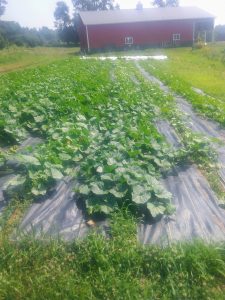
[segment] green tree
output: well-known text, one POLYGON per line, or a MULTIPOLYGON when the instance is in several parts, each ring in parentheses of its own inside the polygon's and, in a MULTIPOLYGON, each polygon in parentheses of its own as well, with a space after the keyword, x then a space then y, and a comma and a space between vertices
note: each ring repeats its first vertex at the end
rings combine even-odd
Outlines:
POLYGON ((215 28, 214 32, 214 36, 216 41, 225 41, 225 25, 217 25, 215 28))
POLYGON ((0 16, 2 16, 3 15, 5 11, 5 7, 7 3, 7 1, 5 0, 0 0, 0 16))
POLYGON ((72 0, 73 5, 76 11, 77 10, 85 11, 94 10, 110 10, 114 8, 113 3, 114 5, 114 0, 72 0))
POLYGON ((7 43, 7 42, 4 37, 1 33, 0 31, 0 50, 1 50, 6 47, 7 43))
POLYGON ((18 23, 11 21, 1 21, 0 19, 0 49, 1 49, 9 45, 25 46, 32 47, 45 45, 48 46, 54 46, 58 44, 57 30, 48 29, 47 27, 44 27, 38 30, 34 28, 32 29, 21 27, 18 23))
POLYGON ((142 10, 143 9, 143 5, 142 2, 139 1, 136 5, 136 9, 138 10, 142 10))
POLYGON ((57 29, 62 29, 69 25, 70 25, 71 22, 69 14, 69 8, 66 3, 62 1, 58 1, 56 4, 56 8, 54 13, 55 21, 56 19, 55 25, 57 29))
POLYGON ((78 36, 77 31, 75 27, 74 22, 70 17, 69 12, 69 8, 66 3, 62 1, 58 1, 56 4, 56 8, 54 14, 55 20, 55 25, 57 29, 58 33, 58 36, 61 41, 66 43, 68 44, 73 43, 73 44, 78 42, 78 36))
POLYGON ((117 3, 114 8, 116 10, 120 10, 120 5, 117 3))
POLYGON ((162 7, 175 7, 179 6, 179 0, 154 0, 152 3, 153 6, 162 7))

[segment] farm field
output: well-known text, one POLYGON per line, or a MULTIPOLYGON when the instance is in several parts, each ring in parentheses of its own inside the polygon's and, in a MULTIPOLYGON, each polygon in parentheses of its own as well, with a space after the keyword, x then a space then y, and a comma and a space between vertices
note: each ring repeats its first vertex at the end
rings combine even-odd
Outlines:
POLYGON ((224 53, 225 45, 224 41, 219 43, 211 44, 201 49, 196 49, 192 50, 189 48, 165 49, 161 50, 163 54, 168 56, 169 59, 161 64, 156 64, 157 68, 163 71, 164 75, 173 75, 175 80, 177 77, 178 79, 188 83, 191 86, 196 87, 202 90, 206 93, 210 95, 224 100, 225 89, 223 84, 225 79, 224 67, 225 61, 225 51, 224 53))
MULTIPOLYGON (((60 52, 49 64, 51 55, 47 55, 44 65, 2 75, 0 83, 0 210, 0 298, 7 299, 112 299, 223 299, 225 278, 225 210, 225 170, 224 158, 225 150, 225 132, 222 113, 223 100, 218 93, 206 89, 195 81, 191 82, 184 78, 185 89, 191 89, 192 84, 217 98, 213 100, 207 96, 192 94, 174 87, 172 79, 166 81, 164 75, 170 69, 167 65, 170 60, 135 62, 120 59, 116 61, 81 60, 78 56, 60 52), (208 113, 205 105, 199 106, 204 100, 213 113, 208 113)), ((188 57, 190 49, 166 50, 188 57)), ((215 72, 224 72, 225 67, 214 65, 215 72)), ((170 73, 179 81, 178 71, 174 70, 170 73)), ((202 48, 196 55, 205 59, 202 48)))
POLYGON ((27 68, 38 66, 43 64, 47 64, 55 60, 61 59, 67 56, 73 55, 80 50, 77 48, 61 48, 39 47, 33 48, 15 47, 11 47, 0 51, 0 74, 17 70, 21 70, 27 68))
POLYGON ((166 84, 170 86, 173 91, 181 94, 190 100, 192 104, 199 112, 208 117, 211 118, 224 125, 225 108, 224 104, 225 96, 225 86, 224 88, 225 74, 224 70, 225 62, 225 44, 221 42, 222 43, 212 44, 204 48, 196 50, 190 50, 190 48, 171 49, 163 50, 163 54, 168 56, 168 60, 162 62, 154 62, 147 65, 145 67, 159 78, 166 84), (207 102, 204 100, 208 94, 207 102), (198 93, 193 89, 193 88, 197 89, 198 93))
POLYGON ((209 95, 214 96, 220 99, 224 99, 225 90, 224 83, 225 78, 224 67, 225 55, 224 50, 225 46, 225 42, 219 42, 217 43, 211 43, 201 49, 196 49, 192 50, 190 47, 182 48, 156 49, 148 49, 141 51, 132 50, 128 52, 114 52, 113 54, 120 56, 125 54, 130 55, 166 55, 170 59, 163 61, 151 61, 151 65, 157 67, 158 71, 158 75, 163 71, 166 81, 166 76, 169 84, 169 78, 167 77, 173 76, 173 82, 177 79, 181 80, 182 83, 187 82, 190 86, 199 88, 209 95))

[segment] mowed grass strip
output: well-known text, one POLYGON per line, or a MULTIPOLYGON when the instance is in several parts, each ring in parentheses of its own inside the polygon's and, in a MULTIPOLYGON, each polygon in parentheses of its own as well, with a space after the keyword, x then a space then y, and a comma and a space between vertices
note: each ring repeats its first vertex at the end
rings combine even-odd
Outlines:
POLYGON ((35 67, 43 64, 47 64, 55 61, 56 60, 72 56, 79 52, 79 48, 69 48, 37 47, 33 48, 17 47, 11 47, 7 49, 0 50, 0 74, 19 70, 30 67, 35 67))
MULTIPOLYGON (((189 47, 185 48, 181 48, 165 49, 159 50, 160 54, 168 55, 168 60, 162 61, 152 61, 151 64, 165 74, 172 75, 176 78, 184 81, 191 86, 201 89, 206 93, 212 96, 225 100, 225 84, 224 86, 225 78, 225 43, 212 43, 201 49, 197 49, 193 50, 189 47)), ((151 52, 152 54, 152 50, 146 50, 145 53, 151 52)), ((157 53, 156 49, 154 53, 157 53)))
POLYGON ((7 299, 133 299, 224 299, 225 265, 225 246, 206 245, 198 242, 179 244, 164 248, 157 246, 143 247, 136 242, 136 219, 127 211, 122 210, 115 213, 111 219, 111 225, 110 240, 93 232, 86 240, 68 243, 58 240, 54 240, 47 242, 36 241, 29 237, 17 243, 13 243, 8 240, 1 240, 0 257, 0 299, 7 299))
POLYGON ((157 77, 172 89, 172 91, 183 96, 186 100, 190 101, 194 108, 201 114, 209 118, 218 122, 223 126, 225 126, 225 108, 224 95, 225 87, 224 89, 225 71, 225 53, 223 47, 225 44, 214 44, 202 49, 194 50, 190 48, 186 48, 170 49, 164 50, 164 54, 168 54, 168 60, 162 61, 146 61, 140 63, 147 71, 157 77), (199 94, 193 90, 193 87, 203 90, 207 95, 199 94))

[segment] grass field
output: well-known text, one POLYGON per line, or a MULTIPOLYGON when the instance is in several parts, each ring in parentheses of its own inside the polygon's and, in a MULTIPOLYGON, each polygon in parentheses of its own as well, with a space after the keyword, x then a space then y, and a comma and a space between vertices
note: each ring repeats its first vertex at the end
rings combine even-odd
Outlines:
POLYGON ((11 47, 0 51, 0 74, 17 70, 20 70, 29 67, 33 67, 49 63, 55 60, 61 59, 67 56, 75 55, 79 50, 78 48, 51 48, 37 47, 35 48, 11 47))
MULTIPOLYGON (((219 179, 215 162, 216 158, 208 141, 186 128, 182 120, 182 113, 177 109, 175 100, 169 95, 164 95, 157 86, 144 80, 132 62, 118 61, 83 61, 74 55, 77 49, 38 49, 11 49, 0 52, 0 72, 2 72, 0 86, 0 177, 11 174, 17 175, 2 189, 9 203, 0 216, 0 299, 172 299, 224 299, 225 289, 225 244, 207 244, 202 241, 181 242, 163 247, 154 245, 143 246, 137 240, 137 227, 144 215, 156 219, 163 215, 171 215, 174 211, 170 195, 160 181, 172 168, 192 161, 211 177, 210 184, 219 197, 224 198, 224 192, 217 183, 219 179), (31 203, 46 197, 56 183, 68 176, 76 182, 73 188, 85 205, 89 219, 96 214, 106 215, 110 223, 109 237, 105 237, 91 229, 88 238, 68 242, 43 236, 42 242, 29 235, 15 242, 11 236, 20 223, 24 213, 31 203), (171 122, 181 140, 180 149, 173 149, 154 125, 159 118, 171 122), (29 146, 21 153, 19 145, 30 136, 41 138, 41 143, 34 148, 29 146), (139 81, 136 85, 133 78, 139 81)), ((177 92, 185 92, 193 86, 200 88, 206 92, 217 97, 222 109, 223 87, 222 80, 225 68, 221 61, 223 45, 193 51, 189 48, 160 50, 147 50, 138 54, 166 53, 170 59, 163 62, 150 61, 142 63, 145 68, 165 81, 167 74, 175 77, 167 82, 177 92), (181 77, 182 86, 180 90, 172 84, 181 77), (212 73, 216 80, 208 86, 212 73), (204 70, 209 63, 211 72, 204 70), (196 76, 190 76, 190 68, 196 76)), ((212 118, 222 122, 222 111, 214 101, 212 118)), ((202 99, 189 99, 193 103, 202 99)), ((202 112, 207 114, 206 108, 202 107, 202 112)))
MULTIPOLYGON (((191 86, 201 89, 208 94, 224 100, 225 90, 224 84, 225 78, 224 65, 225 67, 225 45, 224 41, 219 43, 211 43, 201 49, 193 49, 189 47, 183 48, 155 49, 148 49, 141 51, 132 51, 126 52, 126 55, 164 55, 168 56, 168 60, 162 61, 154 61, 150 63, 159 70, 158 74, 162 72, 165 77, 172 75, 174 80, 177 79, 187 83, 191 86)), ((115 52, 114 55, 124 55, 124 52, 115 52)))
POLYGON ((171 49, 163 50, 163 54, 168 55, 169 60, 157 62, 152 62, 148 64, 142 64, 146 69, 159 78, 175 92, 182 95, 187 98, 198 112, 220 123, 224 126, 225 122, 225 107, 224 100, 225 90, 224 86, 225 74, 224 52, 225 46, 224 42, 217 44, 212 44, 201 49, 195 50, 189 48, 171 49), (193 91, 193 87, 201 90, 207 95, 201 95, 193 91))
POLYGON ((154 64, 158 68, 166 75, 173 75, 174 77, 186 82, 192 86, 201 89, 208 94, 218 98, 225 100, 225 88, 224 84, 225 80, 225 53, 224 51, 225 47, 225 43, 221 43, 217 44, 211 44, 201 49, 193 50, 190 48, 166 49, 161 52, 169 57, 169 60, 154 64))

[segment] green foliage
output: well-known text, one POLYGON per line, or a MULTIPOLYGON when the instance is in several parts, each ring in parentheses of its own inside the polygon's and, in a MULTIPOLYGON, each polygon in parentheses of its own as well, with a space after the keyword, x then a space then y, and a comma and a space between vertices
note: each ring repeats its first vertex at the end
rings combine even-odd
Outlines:
POLYGON ((0 84, 0 138, 1 142, 0 157, 0 171, 14 172, 14 178, 4 186, 4 194, 17 200, 11 202, 0 219, 0 226, 5 231, 0 233, 0 298, 5 299, 163 299, 224 299, 225 263, 225 245, 206 245, 201 242, 175 244, 165 248, 158 246, 141 246, 136 241, 137 216, 140 209, 144 208, 149 210, 153 217, 173 212, 170 202, 170 196, 160 182, 161 177, 176 164, 189 160, 196 162, 213 158, 208 142, 185 128, 180 114, 171 96, 166 96, 155 86, 146 82, 133 65, 121 61, 117 62, 81 61, 77 58, 68 58, 43 67, 2 76, 0 84), (15 213, 22 204, 19 200, 26 198, 35 199, 44 196, 55 183, 66 175, 76 181, 74 188, 86 203, 89 212, 99 211, 109 215, 110 229, 107 237, 100 236, 94 230, 85 240, 68 243, 58 240, 47 240, 43 235, 43 241, 32 239, 30 235, 15 243, 3 234, 15 217, 15 213), (169 119, 181 139, 180 151, 176 151, 169 146, 155 128, 155 122, 163 118, 169 119), (35 147, 28 147, 19 152, 18 144, 31 134, 42 137, 42 143, 35 147), (136 76, 140 85, 134 85, 129 76, 136 76), (117 81, 113 82, 109 79, 113 71, 117 81))
POLYGON ((225 41, 225 25, 217 25, 216 27, 215 25, 214 33, 214 37, 215 41, 225 41))
POLYGON ((29 133, 43 137, 43 143, 33 149, 28 149, 26 155, 19 155, 12 149, 1 156, 6 169, 9 165, 8 161, 16 162, 14 170, 26 179, 23 187, 27 197, 39 197, 46 194, 55 182, 65 176, 69 176, 74 179, 76 183, 74 189, 85 203, 89 214, 99 213, 110 214, 118 207, 132 203, 138 212, 149 211, 154 218, 172 212, 171 201, 171 196, 162 185, 161 179, 174 165, 190 159, 201 163, 205 158, 210 161, 212 157, 208 142, 194 135, 184 127, 174 105, 169 97, 165 97, 157 87, 143 82, 138 85, 134 85, 128 74, 135 74, 135 70, 127 64, 120 61, 116 63, 92 61, 81 61, 75 58, 42 69, 26 72, 19 76, 15 74, 4 78, 2 89, 1 118, 3 122, 0 128, 3 144, 8 145, 14 145, 24 139, 29 133), (184 146, 178 151, 173 150, 157 131, 154 125, 156 118, 169 117, 182 137, 184 146), (113 68, 118 82, 110 82, 109 75, 113 68), (31 83, 28 78, 33 78, 31 83))
POLYGON ((0 255, 0 298, 14 299, 120 299, 223 299, 224 293, 225 267, 225 250, 224 245, 213 246, 204 244, 200 242, 194 242, 190 244, 179 244, 164 248, 157 246, 140 246, 136 240, 136 221, 126 209, 112 214, 111 223, 110 239, 105 238, 93 232, 87 239, 66 244, 62 241, 52 240, 47 243, 35 240, 30 237, 16 243, 3 239, 1 240, 0 255))
POLYGON ((7 2, 6 0, 0 0, 0 16, 2 16, 4 14, 7 2))
POLYGON ((66 4, 66 3, 62 1, 58 1, 56 4, 56 8, 54 13, 55 21, 55 27, 57 28, 59 39, 63 42, 67 43, 67 44, 71 43, 73 44, 78 43, 79 38, 78 35, 77 28, 77 24, 75 24, 75 21, 70 19, 69 12, 69 8, 66 4))
POLYGON ((75 25, 68 25, 70 26, 66 26, 60 29, 58 29, 58 34, 59 38, 63 43, 72 44, 78 44, 78 40, 79 40, 77 29, 73 26, 75 25))
MULTIPOLYGON (((197 164, 204 173, 212 189, 216 193, 220 203, 224 205, 225 194, 223 185, 219 178, 218 171, 218 162, 217 155, 213 149, 208 138, 200 134, 195 133, 190 130, 183 121, 183 112, 178 109, 177 105, 172 96, 168 95, 161 95, 161 97, 157 97, 151 100, 152 105, 156 105, 156 107, 159 121, 163 118, 167 119, 170 124, 174 128, 176 133, 180 140, 180 149, 175 159, 180 164, 193 163, 197 164)), ((145 98, 147 99, 156 87, 153 89, 152 85, 137 71, 137 69, 130 65, 128 70, 139 80, 140 89, 143 93, 145 98)), ((143 66, 152 73, 155 74, 156 70, 152 64, 144 62, 143 66)), ((157 73, 159 72, 160 68, 158 68, 157 73)), ((158 92, 160 89, 158 86, 158 92)))
POLYGON ((49 29, 46 27, 36 30, 38 29, 33 29, 25 28, 21 27, 18 23, 10 21, 0 21, 0 49, 2 49, 9 45, 25 46, 32 47, 44 45, 50 45, 54 46, 58 44, 57 34, 56 31, 49 29))
POLYGON ((162 7, 175 7, 179 6, 179 0, 154 0, 152 3, 153 6, 162 7))
POLYGON ((62 1, 58 1, 56 4, 56 8, 54 14, 54 15, 56 22, 56 26, 57 28, 61 28, 66 26, 71 23, 70 22, 69 9, 69 8, 66 3, 62 1))
MULTIPOLYGON (((153 125, 154 109, 148 99, 142 98, 139 88, 134 86, 124 73, 126 68, 117 66, 118 83, 109 82, 109 72, 112 67, 111 63, 92 62, 91 69, 87 61, 74 60, 76 68, 71 68, 71 60, 47 69, 31 71, 19 78, 15 76, 10 88, 13 94, 7 90, 3 94, 1 117, 4 122, 1 127, 0 133, 5 144, 13 145, 26 137, 29 132, 43 137, 47 141, 25 155, 18 155, 10 151, 5 156, 6 161, 11 160, 16 162, 16 167, 22 176, 25 176, 24 189, 28 195, 37 197, 45 194, 55 181, 61 179, 63 175, 69 175, 77 179, 76 190, 84 200, 89 213, 102 212, 108 215, 117 207, 130 202, 141 208, 147 208, 154 216, 161 215, 169 211, 171 195, 165 191, 160 182, 161 173, 168 171, 175 159, 175 154, 158 133, 153 125), (21 84, 35 72, 35 80, 26 87, 21 89, 21 84)), ((159 96, 153 94, 153 98, 159 96)))
MULTIPOLYGON (((224 100, 219 98, 215 98, 210 96, 197 94, 192 88, 188 80, 182 78, 182 77, 176 70, 172 70, 166 67, 166 71, 163 65, 158 63, 157 64, 158 67, 156 69, 154 66, 142 63, 143 67, 148 70, 153 74, 158 77, 175 92, 181 95, 183 95, 186 99, 190 101, 193 106, 197 111, 205 116, 218 122, 223 126, 225 126, 225 109, 224 100)), ((178 62, 184 64, 186 61, 178 62)), ((183 70, 182 73, 185 73, 185 70, 183 70)), ((219 94, 220 90, 217 91, 219 94)), ((203 54, 201 52, 200 56, 203 54)), ((217 74, 218 76, 218 71, 217 74)))
POLYGON ((7 45, 7 42, 4 37, 1 33, 0 31, 0 50, 4 49, 7 45))
POLYGON ((75 55, 79 50, 79 48, 67 47, 39 47, 31 48, 23 47, 11 46, 7 48, 0 51, 0 70, 1 74, 18 70, 22 71, 23 69, 36 67, 40 65, 44 65, 52 63, 61 59, 64 59, 75 55))
POLYGON ((72 0, 72 2, 76 10, 90 11, 95 10, 108 10, 113 9, 113 6, 114 0, 94 0, 96 1, 88 0, 72 0))

